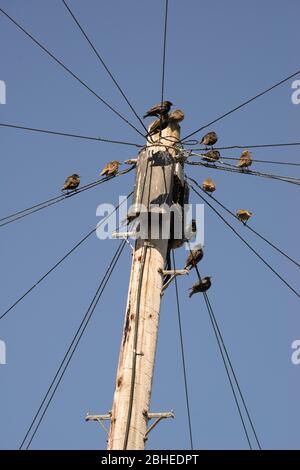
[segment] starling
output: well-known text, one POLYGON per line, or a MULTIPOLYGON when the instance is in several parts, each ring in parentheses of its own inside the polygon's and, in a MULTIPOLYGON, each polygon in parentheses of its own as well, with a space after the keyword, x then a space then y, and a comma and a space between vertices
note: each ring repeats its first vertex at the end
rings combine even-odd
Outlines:
POLYGON ((217 142, 218 138, 217 134, 213 131, 212 131, 203 136, 202 141, 201 139, 200 144, 202 144, 206 146, 212 146, 217 142))
POLYGON ((149 126, 149 130, 147 135, 150 136, 155 134, 164 129, 168 126, 169 122, 169 118, 168 114, 162 114, 160 118, 156 120, 149 126))
POLYGON ((220 152, 216 150, 211 150, 202 155, 202 159, 206 161, 212 162, 217 161, 220 159, 220 152))
POLYGON ((215 191, 216 189, 215 183, 213 181, 209 176, 202 184, 202 187, 206 192, 211 193, 215 191))
POLYGON ((67 177, 65 181, 62 189, 61 189, 62 191, 67 190, 74 190, 79 186, 80 182, 80 177, 78 174, 74 174, 72 175, 67 177))
POLYGON ((237 218, 244 223, 246 223, 250 218, 253 214, 253 213, 249 211, 244 209, 241 209, 236 212, 236 214, 237 218))
POLYGON ((184 269, 191 269, 197 265, 199 261, 203 258, 203 249, 200 247, 196 249, 191 251, 186 261, 186 265, 185 265, 184 269))
POLYGON ((161 103, 159 103, 154 106, 149 110, 147 111, 143 117, 144 118, 152 116, 159 116, 163 114, 167 114, 170 110, 170 109, 173 104, 172 102, 168 101, 164 101, 161 103))
POLYGON ((118 171, 118 170, 120 163, 119 161, 115 160, 113 160, 105 165, 105 166, 100 173, 100 176, 106 175, 107 176, 111 176, 115 175, 118 171))
POLYGON ((189 297, 191 297, 194 293, 205 292, 211 287, 211 277, 208 276, 201 279, 201 280, 197 282, 188 290, 192 291, 189 293, 189 297))
POLYGON ((183 110, 177 109, 175 110, 169 114, 169 120, 177 123, 183 121, 183 120, 185 117, 183 110))
POLYGON ((239 160, 237 164, 237 167, 242 168, 248 168, 250 165, 251 167, 252 161, 251 152, 247 151, 249 150, 244 150, 241 155, 239 160))

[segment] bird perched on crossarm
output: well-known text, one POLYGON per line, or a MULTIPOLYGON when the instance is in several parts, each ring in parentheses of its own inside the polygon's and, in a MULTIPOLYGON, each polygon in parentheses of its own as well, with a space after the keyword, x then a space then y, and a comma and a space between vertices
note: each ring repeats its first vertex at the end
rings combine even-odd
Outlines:
POLYGON ((191 250, 189 255, 187 258, 186 263, 184 269, 191 269, 197 265, 200 262, 204 255, 202 247, 200 247, 193 250, 191 250))
POLYGON ((80 183, 80 177, 78 174, 74 174, 72 175, 67 177, 61 190, 63 191, 68 190, 76 190, 80 183))
POLYGON ((193 294, 201 292, 202 293, 206 292, 211 286, 211 277, 208 276, 203 278, 197 282, 188 290, 192 291, 188 294, 190 298, 193 294))
POLYGON ((200 142, 201 145, 209 146, 213 147, 213 145, 217 142, 218 138, 216 132, 212 131, 206 134, 205 134, 200 142))
POLYGON ((247 150, 244 150, 241 155, 237 164, 237 167, 242 168, 247 168, 251 166, 252 165, 252 161, 251 152, 247 150))
POLYGON ((117 174, 119 168, 120 162, 116 160, 113 160, 105 165, 105 166, 100 173, 100 176, 106 175, 107 176, 112 176, 116 174, 117 174))
POLYGON ((170 110, 173 103, 169 101, 164 101, 161 103, 159 103, 155 105, 147 111, 143 117, 144 119, 147 117, 154 116, 158 116, 169 113, 170 110))
POLYGON ((209 177, 202 183, 202 187, 207 193, 211 193, 215 191, 216 190, 216 186, 212 179, 209 177))
POLYGON ((246 223, 250 218, 253 214, 253 213, 249 211, 244 209, 241 209, 236 212, 236 214, 237 218, 244 223, 246 223))

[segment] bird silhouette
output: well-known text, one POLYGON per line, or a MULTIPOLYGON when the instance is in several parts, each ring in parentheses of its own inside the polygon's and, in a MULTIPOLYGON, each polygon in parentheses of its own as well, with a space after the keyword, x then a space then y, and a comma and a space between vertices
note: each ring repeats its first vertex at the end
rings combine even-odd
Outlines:
POLYGON ((202 183, 202 187, 206 192, 211 193, 215 191, 216 190, 216 186, 212 179, 209 177, 202 183))
POLYGON ((253 214, 253 213, 249 211, 244 209, 241 209, 236 212, 236 214, 237 218, 244 223, 246 223, 250 218, 253 214))
POLYGON ((244 150, 241 155, 237 164, 237 167, 242 168, 248 168, 250 165, 251 167, 252 161, 251 152, 247 151, 249 150, 244 150))
POLYGON ((119 168, 120 162, 116 160, 113 160, 105 165, 105 166, 100 173, 100 176, 106 175, 107 176, 112 176, 116 174, 117 174, 119 168))
POLYGON ((74 174, 67 177, 61 190, 63 191, 68 190, 74 190, 79 186, 80 182, 80 177, 78 174, 74 174))
POLYGON ((184 269, 191 269, 196 266, 201 259, 202 259, 204 254, 203 251, 202 246, 191 251, 188 257, 187 258, 186 263, 184 269))
POLYGON ((218 161, 220 158, 220 152, 216 150, 211 150, 202 155, 202 159, 206 161, 218 161))
POLYGON ((190 298, 193 294, 201 292, 202 293, 207 291, 211 286, 211 278, 210 276, 206 276, 197 282, 188 290, 192 291, 188 294, 190 298))
POLYGON ((201 145, 210 146, 212 147, 217 141, 218 140, 218 136, 217 136, 216 132, 212 131, 203 136, 202 140, 200 142, 201 145))
POLYGON ((146 112, 143 117, 145 119, 146 117, 155 116, 159 116, 163 114, 167 114, 170 110, 173 103, 169 101, 164 101, 161 103, 159 103, 155 105, 146 112))

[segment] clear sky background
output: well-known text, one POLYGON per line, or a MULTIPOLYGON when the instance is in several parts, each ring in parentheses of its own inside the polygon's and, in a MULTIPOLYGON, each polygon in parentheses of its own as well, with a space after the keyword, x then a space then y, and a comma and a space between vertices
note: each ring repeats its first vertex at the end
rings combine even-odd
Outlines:
MULTIPOLYGON (((299 69, 299 22, 300 6, 298 0, 226 0, 170 0, 165 95, 186 113, 181 135, 187 134, 299 69)), ((300 338, 299 299, 254 256, 206 206, 205 211, 205 255, 200 267, 203 275, 213 275, 213 284, 209 295, 261 443, 264 449, 300 448, 299 421, 300 366, 291 364, 291 342, 300 338)), ((5 450, 18 448, 97 287, 118 242, 98 240, 95 235, 82 246, 0 322, 0 338, 7 344, 7 365, 0 365, 0 447, 5 450)), ((111 409, 131 261, 130 251, 127 247, 32 444, 33 449, 105 449, 105 435, 97 424, 84 422, 86 412, 101 414, 111 409)), ((143 143, 142 138, 57 65, 1 14, 0 16, 1 78, 7 84, 7 105, 0 105, 0 121, 48 129, 143 143)), ((134 172, 0 229, 1 263, 1 313, 27 289, 95 225, 97 204, 116 201, 132 190, 134 172)), ((140 114, 160 100, 163 22, 163 1, 121 1, 71 0, 70 5, 140 114)), ((1 144, 1 191, 0 218, 58 194, 66 176, 75 172, 82 175, 82 184, 95 180, 104 163, 113 159, 125 160, 136 155, 135 148, 0 128, 1 144)), ((188 298, 187 290, 195 280, 194 273, 179 282, 194 443, 197 449, 245 449, 247 445, 202 296, 188 298)), ((295 258, 299 258, 299 190, 296 186, 277 181, 187 166, 186 171, 200 182, 212 175, 217 185, 216 197, 233 210, 243 207, 253 210, 252 226, 295 258)), ((132 122, 139 125, 77 28, 61 1, 1 0, 0 5, 132 122)), ((151 410, 156 411, 174 410, 177 419, 163 422, 150 434, 148 449, 189 449, 189 442, 174 286, 163 297, 151 410)), ((244 145, 299 141, 299 106, 291 104, 291 81, 214 125, 221 145, 244 145)), ((299 269, 234 221, 239 230, 294 287, 299 288, 299 269)), ((299 162, 299 147, 253 150, 254 158, 299 162)), ((300 177, 298 168, 257 164, 253 169, 300 177)), ((182 249, 176 251, 177 265, 183 265, 187 252, 182 249)), ((227 151, 224 156, 240 156, 238 151, 227 151)), ((191 194, 191 202, 200 202, 191 194)))

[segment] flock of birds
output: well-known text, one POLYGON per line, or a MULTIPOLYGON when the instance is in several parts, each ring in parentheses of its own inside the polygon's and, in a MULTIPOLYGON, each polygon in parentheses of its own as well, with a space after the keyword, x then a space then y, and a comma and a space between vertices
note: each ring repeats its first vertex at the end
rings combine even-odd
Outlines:
MULTIPOLYGON (((173 103, 169 101, 164 101, 155 105, 144 114, 143 118, 152 117, 158 117, 149 127, 147 137, 150 137, 160 132, 166 128, 172 123, 180 123, 184 118, 183 110, 177 109, 169 113, 173 103)), ((212 147, 217 143, 218 139, 216 132, 212 131, 204 135, 198 144, 206 146, 206 153, 200 155, 204 161, 213 162, 217 162, 221 156, 219 151, 212 147)), ((203 257, 203 250, 200 246, 191 251, 186 261, 185 269, 193 269, 203 257)), ((194 284, 190 290, 189 297, 191 297, 194 293, 205 292, 211 287, 211 276, 206 276, 194 284)), ((115 176, 118 172, 121 162, 114 160, 107 163, 101 171, 99 176, 115 176)), ((80 175, 73 174, 67 177, 62 188, 62 191, 76 190, 80 184, 80 175)), ((249 168, 252 163, 251 151, 243 150, 236 166, 244 170, 249 168)), ((216 189, 216 185, 209 176, 202 184, 203 190, 211 195, 216 189)), ((243 209, 239 209, 236 213, 236 217, 245 224, 253 214, 249 210, 243 209)))

